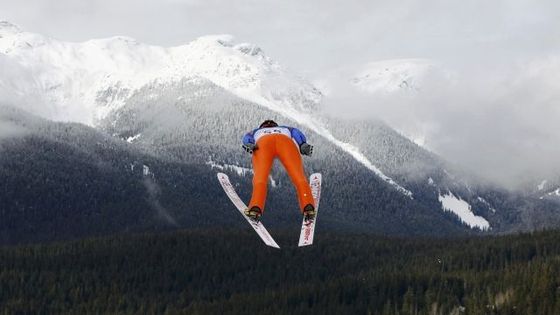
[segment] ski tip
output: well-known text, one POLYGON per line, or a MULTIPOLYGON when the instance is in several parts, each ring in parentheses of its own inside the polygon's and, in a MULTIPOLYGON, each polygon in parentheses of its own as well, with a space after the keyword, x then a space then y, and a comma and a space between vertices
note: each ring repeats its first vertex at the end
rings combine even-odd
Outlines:
POLYGON ((218 172, 217 175, 218 178, 228 178, 228 176, 224 173, 218 172))

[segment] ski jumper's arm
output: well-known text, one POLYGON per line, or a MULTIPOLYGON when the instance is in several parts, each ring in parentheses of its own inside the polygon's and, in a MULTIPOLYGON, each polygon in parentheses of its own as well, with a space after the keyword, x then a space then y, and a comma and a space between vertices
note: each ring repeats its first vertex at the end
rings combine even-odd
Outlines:
POLYGON ((253 144, 255 144, 254 134, 257 129, 254 130, 244 135, 243 140, 242 140, 244 145, 253 144))
POLYGON ((289 131, 290 130, 292 138, 297 142, 298 146, 300 146, 305 143, 306 143, 306 138, 304 134, 298 129, 296 128, 288 127, 289 131))
POLYGON ((304 155, 311 156, 313 152, 313 146, 309 145, 306 141, 306 137, 305 136, 300 130, 296 128, 288 127, 291 133, 292 137, 299 147, 300 151, 301 154, 304 155))

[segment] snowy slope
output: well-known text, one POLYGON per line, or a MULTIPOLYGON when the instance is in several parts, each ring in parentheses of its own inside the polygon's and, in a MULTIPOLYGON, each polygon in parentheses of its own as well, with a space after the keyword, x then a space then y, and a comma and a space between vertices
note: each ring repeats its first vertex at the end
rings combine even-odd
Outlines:
MULTIPOLYGON (((311 110, 315 108, 320 99, 320 93, 304 80, 290 75, 253 45, 247 44, 234 45, 232 36, 227 35, 201 37, 186 45, 168 48, 142 44, 131 38, 120 36, 77 43, 63 42, 36 34, 21 31, 18 27, 6 22, 0 22, 0 51, 13 63, 25 69, 37 79, 40 91, 50 101, 58 106, 55 119, 81 122, 90 125, 94 125, 111 111, 119 107, 136 90, 152 81, 165 82, 174 82, 186 77, 200 76, 239 95, 276 102, 285 109, 301 111, 311 110)), ((30 85, 23 81, 17 88, 23 89, 30 85)))

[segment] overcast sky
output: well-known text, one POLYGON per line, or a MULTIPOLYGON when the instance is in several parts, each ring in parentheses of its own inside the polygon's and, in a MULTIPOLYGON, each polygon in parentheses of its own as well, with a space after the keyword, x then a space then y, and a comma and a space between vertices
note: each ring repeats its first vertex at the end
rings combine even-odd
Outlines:
POLYGON ((519 170, 526 169, 541 176, 549 169, 559 170, 560 124, 560 1, 508 0, 428 1, 352 0, 338 1, 324 0, 58 0, 0 0, 0 18, 16 24, 26 31, 41 33, 62 40, 77 41, 119 35, 131 36, 142 42, 165 46, 184 44, 201 35, 226 33, 234 35, 237 41, 257 44, 271 57, 293 71, 315 80, 332 69, 385 59, 406 58, 424 58, 436 60, 456 73, 460 84, 452 86, 432 86, 420 99, 393 106, 366 106, 357 99, 355 109, 386 120, 398 127, 415 124, 425 131, 429 147, 447 158, 483 173, 494 173, 490 177, 504 182, 520 176, 519 170))
POLYGON ((509 59, 558 50, 558 38, 560 27, 560 6, 557 1, 506 0, 434 1, 347 0, 343 1, 321 0, 89 0, 85 1, 67 0, 0 0, 0 17, 19 25, 25 30, 40 33, 64 40, 81 41, 89 39, 117 35, 128 35, 143 42, 166 46, 183 44, 201 35, 226 33, 234 35, 238 40, 254 43, 262 47, 266 53, 287 66, 302 73, 314 73, 348 61, 357 62, 384 59, 417 57, 443 59, 458 59, 479 57, 491 53, 509 59))

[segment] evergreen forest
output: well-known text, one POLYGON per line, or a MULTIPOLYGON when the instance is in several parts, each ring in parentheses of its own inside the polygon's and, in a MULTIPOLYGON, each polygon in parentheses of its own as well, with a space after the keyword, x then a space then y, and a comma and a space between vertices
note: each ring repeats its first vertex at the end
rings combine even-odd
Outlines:
POLYGON ((560 231, 546 231, 520 235, 474 237, 454 239, 410 238, 390 238, 381 236, 325 233, 318 230, 316 244, 305 248, 297 248, 297 231, 271 231, 283 249, 267 248, 250 229, 221 231, 202 229, 159 233, 132 234, 48 244, 1 247, 0 252, 0 314, 48 314, 52 313, 85 314, 404 314, 560 314, 560 231))

